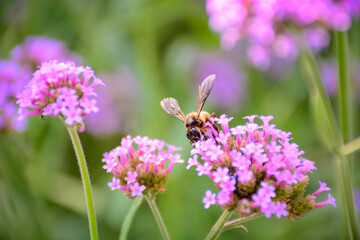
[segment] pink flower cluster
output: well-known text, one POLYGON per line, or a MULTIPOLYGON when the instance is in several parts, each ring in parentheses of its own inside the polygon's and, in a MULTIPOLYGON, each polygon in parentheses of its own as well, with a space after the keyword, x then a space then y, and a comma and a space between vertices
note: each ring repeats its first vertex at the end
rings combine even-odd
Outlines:
POLYGON ((335 205, 335 201, 329 193, 329 200, 321 203, 315 203, 316 196, 321 192, 330 190, 325 183, 320 183, 320 189, 311 195, 303 196, 309 178, 306 174, 316 169, 313 162, 300 156, 305 152, 298 149, 298 145, 290 142, 290 133, 275 128, 275 124, 268 124, 273 116, 259 116, 263 123, 261 126, 255 123, 256 115, 245 117, 249 122, 245 125, 239 125, 230 129, 228 124, 232 119, 223 115, 213 120, 222 126, 222 130, 216 131, 210 124, 207 135, 210 137, 204 141, 200 141, 194 144, 194 148, 190 153, 194 156, 189 159, 187 169, 195 165, 199 176, 206 175, 211 178, 219 192, 214 194, 208 189, 203 200, 206 209, 215 204, 221 205, 227 209, 236 209, 239 216, 244 216, 258 212, 264 213, 268 219, 273 213, 279 218, 284 215, 290 218, 298 217, 314 208, 329 204, 335 205))
POLYGON ((232 48, 239 39, 246 38, 249 45, 247 52, 249 59, 254 66, 264 70, 269 67, 272 58, 292 60, 296 57, 299 46, 302 42, 302 36, 297 36, 293 33, 303 28, 303 34, 308 41, 308 43, 315 51, 319 51, 329 44, 329 30, 337 30, 344 31, 350 28, 352 16, 358 15, 359 10, 355 10, 359 5, 359 1, 347 0, 319 0, 315 1, 311 0, 273 0, 265 1, 243 0, 206 0, 206 9, 209 16, 209 26, 215 31, 221 34, 221 41, 224 48, 232 48), (290 29, 294 30, 292 32, 288 31, 290 29))
POLYGON ((26 38, 24 42, 14 47, 11 51, 11 59, 22 65, 30 65, 36 67, 42 63, 57 59, 58 61, 73 60, 75 59, 80 60, 80 57, 68 49, 65 43, 56 39, 50 38, 43 36, 37 36, 31 35, 26 38))
POLYGON ((52 61, 43 63, 39 69, 33 75, 33 77, 22 92, 17 95, 18 99, 17 103, 20 106, 19 111, 20 119, 27 115, 58 116, 68 125, 76 128, 80 131, 84 131, 84 117, 90 113, 99 111, 96 104, 94 88, 98 85, 104 85, 102 81, 96 77, 90 67, 76 67, 74 62, 58 62, 54 60, 52 61))
POLYGON ((27 68, 22 68, 15 62, 8 60, 0 60, 0 129, 4 128, 17 130, 18 131, 24 130, 25 126, 25 120, 17 121, 17 107, 15 101, 17 92, 21 91, 28 80, 28 76, 31 76, 31 71, 27 68))
POLYGON ((140 109, 136 106, 141 106, 142 97, 141 90, 141 86, 138 80, 132 70, 124 65, 119 65, 114 72, 98 72, 97 74, 107 86, 106 88, 99 88, 97 91, 97 105, 99 108, 98 114, 89 115, 85 120, 85 124, 88 132, 99 137, 104 137, 115 134, 124 134, 124 132, 129 132, 133 128, 137 127, 136 119, 140 113, 140 109))
POLYGON ((118 189, 124 191, 129 198, 134 198, 137 196, 142 196, 144 191, 150 191, 153 193, 159 193, 165 191, 165 185, 168 175, 173 168, 175 163, 182 163, 184 162, 179 154, 174 154, 174 152, 181 149, 162 141, 139 136, 133 138, 129 135, 121 140, 121 145, 108 152, 104 153, 102 161, 106 164, 102 167, 114 175, 112 181, 107 184, 113 190, 118 189))
POLYGON ((24 89, 24 87, 31 78, 33 72, 42 62, 46 62, 55 59, 59 60, 72 59, 76 58, 81 59, 77 55, 70 51, 63 42, 54 39, 41 36, 28 36, 24 42, 16 46, 11 50, 10 59, 0 60, 0 129, 5 128, 7 129, 21 131, 25 129, 26 125, 26 119, 17 120, 16 94, 24 89))

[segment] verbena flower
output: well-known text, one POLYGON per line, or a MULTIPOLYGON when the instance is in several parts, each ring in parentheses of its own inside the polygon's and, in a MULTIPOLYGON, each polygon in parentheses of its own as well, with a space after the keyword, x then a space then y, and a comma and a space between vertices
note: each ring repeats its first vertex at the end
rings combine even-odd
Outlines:
POLYGON ((17 119, 17 107, 15 102, 16 98, 16 94, 21 90, 28 80, 28 76, 31 76, 31 72, 26 68, 22 68, 15 62, 8 60, 0 60, 0 129, 5 128, 9 129, 13 129, 19 131, 24 129, 26 121, 25 120, 19 121, 17 119))
POLYGON ((290 60, 294 60, 297 54, 297 50, 303 43, 303 38, 307 39, 310 46, 314 51, 319 51, 329 44, 329 30, 347 31, 351 25, 351 18, 359 15, 359 10, 355 8, 359 6, 358 1, 348 0, 342 0, 338 1, 332 0, 305 0, 301 1, 295 0, 249 1, 237 0, 206 0, 206 9, 209 16, 209 27, 221 34, 221 43, 224 48, 231 48, 240 40, 245 39, 248 45, 247 50, 247 54, 250 61, 254 66, 260 69, 267 69, 270 65, 273 57, 290 60), (298 33, 304 36, 297 36, 298 33), (300 33, 302 29, 304 33, 300 33))
POLYGON ((104 153, 102 161, 106 164, 102 167, 114 176, 111 183, 109 181, 108 186, 113 190, 118 189, 124 191, 129 198, 134 198, 137 196, 142 196, 144 192, 149 191, 152 193, 160 193, 166 190, 165 184, 167 180, 168 175, 171 171, 175 163, 182 163, 184 162, 179 154, 175 154, 174 152, 181 149, 162 141, 139 136, 133 138, 129 135, 121 140, 121 145, 108 152, 104 153))
POLYGON ((11 59, 19 64, 24 65, 30 65, 37 68, 41 63, 56 59, 60 61, 80 59, 80 57, 68 49, 65 43, 56 39, 43 36, 37 36, 31 35, 26 38, 24 42, 14 47, 11 51, 11 59))
POLYGON ((139 110, 135 105, 139 105, 142 100, 141 87, 138 81, 131 70, 125 66, 118 66, 114 72, 101 73, 97 74, 107 86, 106 88, 101 88, 97 90, 98 100, 97 105, 99 108, 98 114, 89 115, 85 120, 86 127, 88 132, 97 136, 102 137, 114 134, 119 134, 130 131, 130 129, 136 126, 136 117, 139 110))
POLYGON ((233 111, 238 110, 238 107, 234 108, 234 102, 241 103, 245 98, 246 88, 246 84, 247 80, 243 73, 239 70, 238 63, 233 62, 217 54, 212 53, 204 54, 198 59, 195 69, 199 85, 208 75, 212 74, 216 74, 216 87, 212 88, 211 98, 207 101, 212 101, 212 105, 217 106, 222 109, 226 108, 229 111, 233 111))
POLYGON ((18 93, 19 115, 20 120, 28 115, 55 116, 59 116, 67 125, 75 127, 78 131, 83 131, 85 127, 84 122, 84 117, 90 113, 99 111, 96 104, 94 88, 98 85, 104 85, 102 81, 94 75, 93 71, 89 66, 84 67, 82 66, 76 67, 74 62, 58 62, 54 60, 42 64, 40 68, 33 74, 33 77, 22 92, 18 93))
POLYGON ((221 205, 225 209, 232 210, 236 209, 237 214, 241 216, 247 216, 253 213, 262 212, 268 218, 273 214, 277 217, 285 216, 291 219, 298 217, 315 208, 330 204, 335 206, 335 200, 329 193, 329 200, 317 204, 316 199, 321 192, 330 190, 325 183, 320 182, 320 189, 314 193, 304 196, 305 189, 310 178, 306 175, 316 169, 313 162, 302 157, 304 151, 298 149, 298 145, 291 142, 290 133, 275 128, 275 124, 270 124, 271 116, 259 116, 263 123, 262 125, 255 123, 256 115, 245 117, 249 122, 245 125, 239 125, 230 129, 228 124, 231 119, 224 115, 213 120, 221 125, 222 130, 217 131, 212 128, 208 128, 208 139, 194 144, 194 148, 190 153, 194 156, 189 159, 189 166, 196 166, 199 175, 207 175, 212 179, 219 192, 213 193, 207 189, 203 202, 207 208, 215 204, 221 205))

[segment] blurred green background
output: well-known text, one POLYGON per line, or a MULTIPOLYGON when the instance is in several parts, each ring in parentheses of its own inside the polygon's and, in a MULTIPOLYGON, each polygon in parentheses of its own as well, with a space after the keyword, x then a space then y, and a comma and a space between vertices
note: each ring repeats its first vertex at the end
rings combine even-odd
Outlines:
MULTIPOLYGON (((125 66, 134 77, 119 84, 119 95, 125 92, 121 88, 133 83, 126 81, 136 81, 138 87, 132 96, 123 100, 128 109, 123 113, 120 131, 104 136, 97 136, 86 131, 80 134, 86 156, 93 187, 99 234, 100 239, 118 239, 121 225, 131 201, 120 191, 110 191, 106 184, 113 177, 102 168, 102 154, 119 145, 122 137, 128 134, 147 136, 164 140, 168 143, 183 147, 182 158, 187 161, 191 147, 186 137, 182 123, 164 112, 159 105, 162 98, 171 96, 177 98, 185 113, 195 110, 197 97, 196 62, 200 55, 215 53, 238 63, 237 67, 244 77, 240 99, 229 106, 219 107, 211 94, 203 110, 219 114, 225 113, 234 117, 231 126, 246 122, 241 117, 254 114, 275 116, 273 122, 280 129, 292 132, 294 140, 305 153, 304 157, 316 162, 318 170, 310 175, 309 193, 318 189, 318 180, 326 181, 332 189, 331 193, 337 200, 338 208, 327 206, 313 211, 292 223, 288 219, 261 218, 245 224, 248 234, 241 229, 228 231, 222 234, 219 239, 345 239, 346 232, 340 206, 331 155, 320 143, 310 114, 307 87, 296 65, 283 69, 286 74, 272 74, 261 72, 243 64, 241 50, 228 53, 220 51, 219 35, 209 30, 204 0, 127 0, 79 1, 18 0, 14 1, 0 1, 0 58, 8 59, 10 50, 30 35, 46 36, 65 42, 68 48, 82 56, 84 65, 91 66, 98 77, 103 72, 113 72, 120 66, 125 66)), ((38 117, 32 117, 25 132, 20 133, 4 129, 0 133, 0 239, 89 239, 88 224, 83 190, 75 156, 68 134, 59 119, 49 118, 42 122, 38 117)), ((206 176, 198 177, 194 169, 188 171, 179 163, 169 177, 166 192, 158 197, 157 201, 172 239, 203 239, 222 211, 217 205, 205 210, 201 201, 206 189, 213 189, 211 181, 206 176)), ((129 239, 162 239, 148 206, 144 202, 137 213, 129 234, 129 239)), ((349 34, 352 60, 359 59, 360 24, 355 22, 349 34)), ((333 44, 319 57, 337 57, 333 44)), ((354 108, 355 129, 354 136, 358 135, 359 126, 358 121, 358 102, 354 108)), ((357 173, 354 186, 360 188, 360 179, 357 173)), ((332 99, 336 111, 338 106, 336 94, 332 99)), ((354 161, 352 170, 359 169, 359 161, 354 161)))

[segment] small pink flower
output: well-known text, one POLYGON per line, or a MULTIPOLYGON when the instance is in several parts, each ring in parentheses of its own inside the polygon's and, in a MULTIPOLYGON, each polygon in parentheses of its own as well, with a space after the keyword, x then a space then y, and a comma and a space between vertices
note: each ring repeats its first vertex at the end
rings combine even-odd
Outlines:
POLYGON ((213 180, 215 183, 224 182, 228 181, 230 177, 228 176, 229 170, 227 167, 221 168, 220 166, 216 171, 212 173, 214 178, 213 180))
POLYGON ((332 190, 328 187, 327 188, 327 184, 324 182, 319 181, 320 187, 314 194, 313 192, 313 196, 315 197, 319 194, 324 191, 328 191, 332 190))
POLYGON ((205 173, 205 175, 209 174, 212 168, 208 162, 205 162, 204 165, 198 164, 200 165, 197 165, 196 171, 198 171, 198 176, 204 175, 205 173))
POLYGON ((335 209, 336 207, 336 202, 335 197, 334 199, 330 193, 328 195, 328 200, 324 201, 325 202, 316 203, 316 205, 314 206, 318 207, 322 207, 327 205, 331 205, 330 204, 334 206, 335 209))
POLYGON ((125 177, 125 180, 127 181, 127 185, 128 184, 136 182, 137 172, 133 172, 129 171, 127 173, 127 177, 125 177))
POLYGON ((202 201, 205 205, 205 209, 208 209, 211 205, 215 204, 216 200, 216 194, 211 192, 210 190, 207 190, 205 194, 205 196, 202 201))
POLYGON ((147 188, 143 185, 139 186, 139 184, 138 183, 134 183, 134 185, 132 185, 131 184, 130 189, 132 193, 131 193, 133 197, 137 196, 141 197, 143 195, 142 192, 147 188))
POLYGON ((110 181, 108 184, 108 185, 111 189, 112 191, 116 189, 120 189, 120 180, 115 178, 114 176, 111 183, 110 181))

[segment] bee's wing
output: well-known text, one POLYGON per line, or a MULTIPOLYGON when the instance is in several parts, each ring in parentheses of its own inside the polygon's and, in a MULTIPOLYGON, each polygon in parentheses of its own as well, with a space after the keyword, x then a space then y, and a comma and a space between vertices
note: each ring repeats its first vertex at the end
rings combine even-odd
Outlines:
POLYGON ((199 93, 197 105, 197 118, 199 118, 200 114, 205 102, 211 91, 215 81, 215 75, 213 74, 211 75, 209 75, 202 83, 199 87, 199 93))
POLYGON ((177 118, 183 122, 185 122, 185 116, 180 107, 176 99, 170 97, 168 98, 164 98, 161 102, 160 104, 163 109, 169 114, 177 118))

